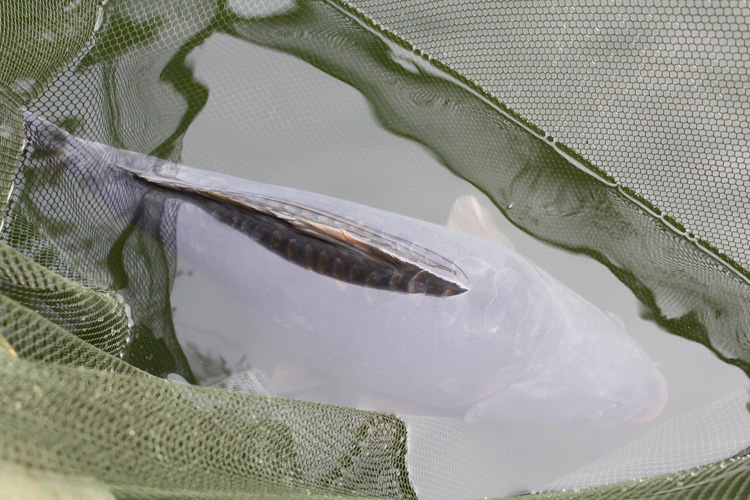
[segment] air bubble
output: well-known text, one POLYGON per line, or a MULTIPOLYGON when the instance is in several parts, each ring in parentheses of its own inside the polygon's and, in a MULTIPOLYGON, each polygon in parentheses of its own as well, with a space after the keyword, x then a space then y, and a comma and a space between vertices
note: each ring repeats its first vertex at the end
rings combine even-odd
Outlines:
POLYGON ((93 30, 95 33, 98 32, 101 27, 103 23, 104 17, 104 10, 103 6, 99 6, 97 13, 97 16, 94 28, 93 30))
POLYGON ((124 303, 123 306, 127 319, 127 325, 129 328, 133 327, 135 323, 132 317, 132 312, 130 304, 124 303))

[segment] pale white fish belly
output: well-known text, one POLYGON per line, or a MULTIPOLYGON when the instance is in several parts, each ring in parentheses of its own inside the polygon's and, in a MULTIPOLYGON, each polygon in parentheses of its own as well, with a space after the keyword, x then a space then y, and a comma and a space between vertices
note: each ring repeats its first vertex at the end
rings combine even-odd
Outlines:
MULTIPOLYGON (((247 237, 219 223, 196 206, 183 205, 178 226, 178 250, 214 278, 241 307, 256 327, 281 343, 292 355, 340 379, 357 382, 362 388, 451 412, 472 421, 517 420, 564 424, 601 425, 640 418, 658 411, 667 395, 663 380, 647 357, 614 320, 506 247, 449 229, 409 219, 408 236, 452 260, 467 274, 470 290, 454 297, 411 295, 347 285, 295 266, 268 252, 248 252, 247 237), (202 241, 199 249, 190 242, 202 241), (225 257, 217 260, 216 251, 225 257)), ((387 224, 393 233, 401 216, 377 212, 377 224, 387 224)))
POLYGON ((513 287, 512 279, 495 285, 494 274, 488 267, 471 258, 459 263, 467 274, 476 271, 479 281, 476 288, 451 298, 397 293, 341 283, 289 263, 270 252, 248 251, 247 237, 219 223, 196 206, 182 205, 177 230, 179 253, 198 266, 234 298, 259 331, 264 331, 304 361, 338 377, 354 378, 367 388, 442 408, 464 408, 481 397, 483 381, 496 370, 495 366, 507 364, 517 358, 511 337, 497 332, 487 335, 485 316, 494 317, 506 316, 506 323, 524 312, 529 303, 508 293, 513 287), (223 259, 216 259, 216 252, 221 252, 223 259), (488 310, 488 304, 498 303, 488 310))
MULTIPOLYGON (((283 345, 291 353, 332 376, 354 381, 367 389, 444 410, 472 421, 522 420, 567 425, 605 425, 648 418, 659 412, 666 397, 666 384, 652 363, 619 323, 507 247, 488 240, 429 223, 316 194, 244 180, 164 162, 146 156, 83 141, 62 132, 52 136, 56 144, 44 144, 52 125, 36 121, 37 132, 29 134, 31 144, 54 155, 66 168, 83 170, 94 192, 123 191, 108 175, 116 168, 157 176, 167 170, 181 188, 196 183, 219 190, 232 186, 228 197, 243 196, 258 199, 286 200, 362 227, 413 243, 418 257, 425 249, 445 264, 437 274, 458 276, 468 291, 448 297, 373 289, 337 281, 294 264, 259 246, 247 235, 230 228, 192 202, 181 203, 176 223, 178 252, 212 278, 246 314, 254 328, 283 345)), ((35 117, 26 115, 27 123, 35 117)))

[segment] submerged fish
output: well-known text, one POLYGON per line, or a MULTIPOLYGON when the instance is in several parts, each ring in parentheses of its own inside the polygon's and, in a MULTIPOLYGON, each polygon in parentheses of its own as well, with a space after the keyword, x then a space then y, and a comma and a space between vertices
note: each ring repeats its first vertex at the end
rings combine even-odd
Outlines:
POLYGON ((213 279, 245 312, 256 327, 304 362, 335 378, 348 380, 366 390, 440 414, 451 414, 469 421, 517 421, 599 426, 650 419, 661 411, 667 396, 666 381, 614 316, 600 310, 507 246, 469 233, 313 193, 263 184, 196 169, 77 138, 28 112, 23 113, 30 145, 84 180, 91 190, 108 198, 117 198, 124 182, 144 182, 179 201, 176 223, 178 253, 213 279))

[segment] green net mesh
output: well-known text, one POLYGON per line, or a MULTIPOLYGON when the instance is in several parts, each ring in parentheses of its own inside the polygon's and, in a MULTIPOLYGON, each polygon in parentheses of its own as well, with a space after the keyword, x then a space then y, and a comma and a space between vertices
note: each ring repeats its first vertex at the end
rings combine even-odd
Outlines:
MULTIPOLYGON (((420 433, 446 440, 427 455, 441 455, 443 473, 473 477, 471 437, 451 438, 451 423, 407 421, 397 416, 251 394, 247 391, 183 384, 163 379, 168 374, 206 383, 177 340, 169 297, 178 271, 174 253, 141 229, 119 222, 110 203, 85 190, 81 181, 24 149, 23 106, 87 139, 172 160, 191 154, 195 166, 273 182, 279 163, 312 161, 326 150, 361 159, 368 187, 384 180, 378 163, 408 163, 410 151, 360 151, 345 135, 356 129, 342 108, 329 123, 317 115, 316 105, 335 107, 337 100, 364 97, 385 131, 423 145, 451 172, 482 190, 512 224, 543 241, 599 260, 634 293, 654 322, 670 333, 704 344, 721 359, 745 371, 749 368, 748 199, 750 149, 743 139, 748 126, 749 9, 746 2, 619 5, 611 2, 558 3, 459 1, 247 1, 70 2, 11 0, 0 6, 0 193, 4 214, 0 245, 0 430, 0 490, 4 497, 139 498, 353 497, 411 499, 431 488, 414 484, 415 467, 407 467, 407 441, 420 433), (312 133, 294 137, 297 152, 257 159, 259 171, 243 172, 244 163, 206 148, 194 150, 186 138, 201 112, 210 113, 209 96, 227 107, 249 99, 258 111, 250 117, 228 112, 213 123, 230 129, 219 146, 251 136, 266 146, 258 151, 284 150, 283 129, 305 122, 333 132, 340 140, 327 144, 312 133), (348 90, 320 104, 304 98, 318 83, 314 76, 265 87, 261 76, 283 72, 293 57, 345 84, 348 90), (200 51, 237 70, 241 78, 210 87, 195 60, 200 51), (274 93, 300 99, 289 116, 271 106, 274 93), (270 49, 288 59, 255 58, 238 65, 251 46, 270 49)), ((735 453, 718 452, 707 465, 682 471, 676 466, 633 468, 626 474, 607 473, 626 460, 615 455, 594 467, 599 484, 637 477, 642 479, 581 490, 539 494, 545 498, 745 498, 750 481, 743 435, 717 436, 732 443, 735 453)), ((688 436, 664 443, 664 450, 705 435, 693 419, 680 428, 688 436)), ((295 181, 312 190, 319 177, 313 168, 295 181)), ((557 489, 588 484, 558 482, 557 489)), ((389 207, 401 198, 395 185, 389 207)), ((452 490, 451 497, 471 497, 452 490)))

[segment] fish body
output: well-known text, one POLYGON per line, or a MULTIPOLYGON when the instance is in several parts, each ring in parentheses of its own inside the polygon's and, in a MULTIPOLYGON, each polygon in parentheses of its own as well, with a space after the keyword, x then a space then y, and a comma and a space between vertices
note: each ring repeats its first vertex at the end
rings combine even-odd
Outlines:
POLYGON ((214 280, 248 316, 254 328, 276 341, 288 352, 334 378, 346 380, 362 388, 473 421, 517 421, 600 426, 651 418, 665 406, 666 381, 616 318, 593 305, 507 246, 464 232, 323 195, 221 175, 79 139, 28 112, 23 113, 30 145, 86 180, 92 190, 112 199, 130 175, 180 200, 176 218, 177 252, 214 280))

